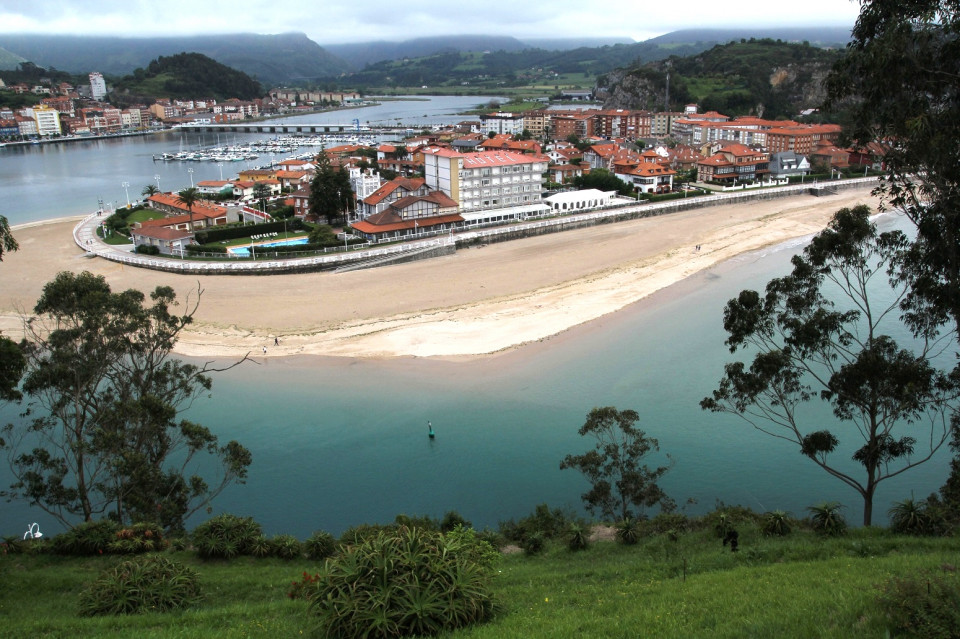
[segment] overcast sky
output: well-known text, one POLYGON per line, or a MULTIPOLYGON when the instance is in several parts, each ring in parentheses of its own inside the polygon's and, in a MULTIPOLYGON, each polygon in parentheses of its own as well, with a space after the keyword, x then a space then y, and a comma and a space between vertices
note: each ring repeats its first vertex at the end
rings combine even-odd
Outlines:
POLYGON ((287 0, 239 0, 215 2, 192 0, 0 0, 0 32, 89 35, 150 36, 245 32, 267 34, 302 32, 321 45, 376 40, 400 41, 429 35, 507 35, 522 38, 596 37, 632 38, 639 41, 682 28, 757 26, 852 26, 860 9, 856 0, 804 0, 800 2, 779 2, 767 0, 688 0, 679 3, 650 0, 532 0, 466 3, 431 0, 400 2, 393 0, 322 0, 316 3, 287 0))

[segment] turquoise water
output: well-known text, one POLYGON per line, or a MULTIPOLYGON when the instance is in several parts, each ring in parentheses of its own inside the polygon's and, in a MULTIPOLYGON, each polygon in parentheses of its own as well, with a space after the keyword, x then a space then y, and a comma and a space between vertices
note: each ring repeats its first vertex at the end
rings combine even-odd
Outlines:
MULTIPOLYGON (((307 357, 250 361, 215 378, 211 399, 198 402, 187 416, 213 428, 222 439, 235 438, 251 449, 254 460, 247 485, 231 487, 215 502, 215 510, 254 516, 270 534, 285 532, 304 537, 317 528, 337 533, 357 523, 390 521, 397 513, 439 515, 454 508, 478 526, 496 526, 499 520, 524 516, 539 502, 578 509, 586 484, 574 470, 559 471, 561 457, 589 448, 576 432, 591 407, 605 405, 638 410, 641 427, 660 441, 661 455, 650 462, 660 464, 668 452, 676 461, 662 485, 678 503, 696 499, 686 511, 695 514, 713 508, 717 500, 762 510, 783 509, 802 516, 807 506, 831 498, 846 504, 848 520, 856 524, 862 516, 857 495, 806 460, 789 444, 757 432, 735 417, 702 412, 697 403, 714 388, 730 355, 723 345, 722 306, 743 288, 761 288, 770 277, 787 272, 788 262, 798 243, 765 252, 746 255, 699 274, 625 310, 513 352, 468 362, 405 359, 377 361, 307 357), (427 438, 427 420, 432 422, 437 439, 427 438)), ((878 523, 893 501, 913 495, 922 498, 938 488, 945 477, 949 456, 945 449, 927 464, 881 486, 875 505, 878 523)), ((32 521, 55 530, 50 518, 18 504, 4 504, 0 524, 1 534, 14 534, 32 521)), ((832 419, 827 410, 813 410, 809 423, 832 419)), ((840 435, 848 458, 856 440, 840 435)))
MULTIPOLYGON (((277 246, 298 245, 305 244, 308 242, 308 238, 296 238, 298 239, 275 241, 276 242, 259 243, 255 244, 257 249, 277 246)), ((235 247, 228 249, 228 252, 234 255, 243 256, 249 256, 251 252, 250 247, 235 247)))

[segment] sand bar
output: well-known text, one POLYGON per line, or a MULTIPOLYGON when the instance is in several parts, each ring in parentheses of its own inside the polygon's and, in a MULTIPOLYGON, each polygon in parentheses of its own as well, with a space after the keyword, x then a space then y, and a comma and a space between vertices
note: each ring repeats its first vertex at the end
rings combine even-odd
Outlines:
POLYGON ((719 206, 460 250, 454 255, 407 264, 343 273, 317 273, 261 276, 183 275, 135 268, 84 255, 71 238, 74 222, 64 220, 13 228, 21 250, 6 256, 0 266, 0 331, 14 339, 22 335, 20 312, 31 309, 45 284, 60 270, 87 271, 104 275, 114 290, 137 288, 147 292, 159 285, 173 286, 180 299, 195 299, 198 287, 204 292, 193 324, 177 345, 178 354, 202 357, 237 357, 248 353, 265 356, 320 355, 347 357, 471 357, 493 353, 538 341, 619 310, 693 274, 736 255, 819 232, 837 209, 862 203, 875 207, 877 203, 866 188, 823 197, 801 196, 734 205, 719 206))

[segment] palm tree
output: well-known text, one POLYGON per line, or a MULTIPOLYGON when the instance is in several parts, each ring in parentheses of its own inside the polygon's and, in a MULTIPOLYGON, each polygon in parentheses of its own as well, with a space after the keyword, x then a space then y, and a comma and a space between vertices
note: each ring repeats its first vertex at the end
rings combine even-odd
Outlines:
POLYGON ((190 217, 190 231, 194 232, 194 223, 192 207, 201 199, 198 189, 194 187, 190 187, 179 191, 177 197, 178 201, 188 208, 188 212, 190 217))
POLYGON ((157 186, 151 184, 146 185, 140 193, 146 198, 148 198, 160 192, 157 186))

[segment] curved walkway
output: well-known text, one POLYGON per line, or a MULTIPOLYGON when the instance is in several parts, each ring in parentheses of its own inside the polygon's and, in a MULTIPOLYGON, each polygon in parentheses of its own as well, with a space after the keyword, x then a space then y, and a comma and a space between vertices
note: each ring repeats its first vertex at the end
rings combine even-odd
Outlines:
POLYGON ((75 225, 73 233, 76 244, 90 255, 138 267, 182 273, 215 274, 265 274, 338 269, 359 262, 389 262, 391 258, 443 248, 462 243, 496 241, 498 235, 506 237, 575 228, 604 219, 630 219, 640 216, 656 216, 687 209, 764 199, 816 193, 817 189, 862 188, 877 183, 877 177, 849 179, 817 185, 805 184, 710 195, 657 203, 625 204, 619 207, 565 215, 559 217, 457 233, 381 247, 328 255, 264 260, 207 261, 143 255, 132 252, 132 245, 109 245, 96 235, 96 227, 106 218, 94 212, 75 225))

